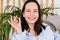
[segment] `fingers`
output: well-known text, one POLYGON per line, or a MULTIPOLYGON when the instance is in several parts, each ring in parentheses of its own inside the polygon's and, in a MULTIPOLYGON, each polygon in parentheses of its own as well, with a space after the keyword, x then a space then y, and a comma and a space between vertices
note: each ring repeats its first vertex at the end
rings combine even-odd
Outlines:
POLYGON ((16 22, 17 18, 18 17, 14 16, 13 21, 16 22))
POLYGON ((21 24, 21 22, 20 18, 19 18, 16 16, 12 17, 11 15, 11 18, 8 20, 9 24, 16 23, 21 24))
POLYGON ((16 19, 17 23, 21 23, 20 17, 19 19, 16 15, 16 19))
POLYGON ((17 29, 15 30, 21 29, 21 22, 20 18, 19 18, 16 16, 15 15, 12 19, 12 15, 11 17, 8 21, 9 24, 15 29, 17 29), (18 22, 17 23, 17 21, 18 21, 18 22))
POLYGON ((8 19, 8 23, 11 24, 11 23, 8 19))
POLYGON ((11 17, 8 21, 9 24, 12 24, 13 20, 12 19, 12 15, 11 17))
POLYGON ((11 15, 10 21, 12 22, 12 17, 11 15))
POLYGON ((10 21, 13 22, 13 21, 16 22, 17 18, 17 16, 13 16, 13 18, 11 15, 10 21))

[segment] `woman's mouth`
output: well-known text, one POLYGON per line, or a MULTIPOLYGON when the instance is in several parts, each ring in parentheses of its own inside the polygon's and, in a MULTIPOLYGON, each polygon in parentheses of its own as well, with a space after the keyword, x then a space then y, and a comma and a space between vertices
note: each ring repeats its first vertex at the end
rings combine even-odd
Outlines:
POLYGON ((28 17, 29 20, 35 20, 37 18, 35 17, 28 17))

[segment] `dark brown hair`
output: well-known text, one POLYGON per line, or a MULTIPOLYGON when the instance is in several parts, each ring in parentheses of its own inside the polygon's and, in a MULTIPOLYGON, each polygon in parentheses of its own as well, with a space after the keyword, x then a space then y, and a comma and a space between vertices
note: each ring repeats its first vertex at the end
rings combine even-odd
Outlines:
POLYGON ((22 10, 21 19, 22 31, 27 30, 29 29, 29 25, 28 24, 23 16, 23 11, 24 13, 26 4, 31 3, 29 2, 33 2, 36 3, 38 7, 38 11, 39 17, 37 21, 35 22, 34 29, 38 36, 41 32, 42 31, 42 27, 45 28, 42 24, 42 19, 41 18, 42 14, 41 16, 40 6, 39 3, 35 0, 27 0, 24 4, 22 10))

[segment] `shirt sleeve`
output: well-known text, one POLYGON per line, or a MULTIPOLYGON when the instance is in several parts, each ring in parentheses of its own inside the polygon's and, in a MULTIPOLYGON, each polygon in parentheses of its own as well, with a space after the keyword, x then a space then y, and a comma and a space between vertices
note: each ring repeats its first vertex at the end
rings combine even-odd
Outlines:
POLYGON ((54 40, 60 40, 60 35, 56 33, 54 33, 54 40))
POLYGON ((49 25, 47 25, 47 27, 45 31, 46 32, 45 36, 46 34, 50 36, 48 36, 50 39, 54 38, 54 40, 60 40, 60 35, 57 33, 52 31, 49 25), (51 38, 51 37, 52 37, 53 38, 51 38))
POLYGON ((14 34, 12 36, 11 40, 25 40, 26 38, 26 31, 25 31, 20 34, 16 34, 16 32, 14 32, 14 34))

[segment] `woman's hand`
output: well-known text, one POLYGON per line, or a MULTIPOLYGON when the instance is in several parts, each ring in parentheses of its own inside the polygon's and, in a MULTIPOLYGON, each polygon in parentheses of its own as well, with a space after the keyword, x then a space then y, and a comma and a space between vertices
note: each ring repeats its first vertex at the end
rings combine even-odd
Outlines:
POLYGON ((11 17, 8 21, 9 24, 15 29, 18 34, 22 32, 21 23, 20 17, 19 19, 17 16, 12 17, 11 15, 11 17))

